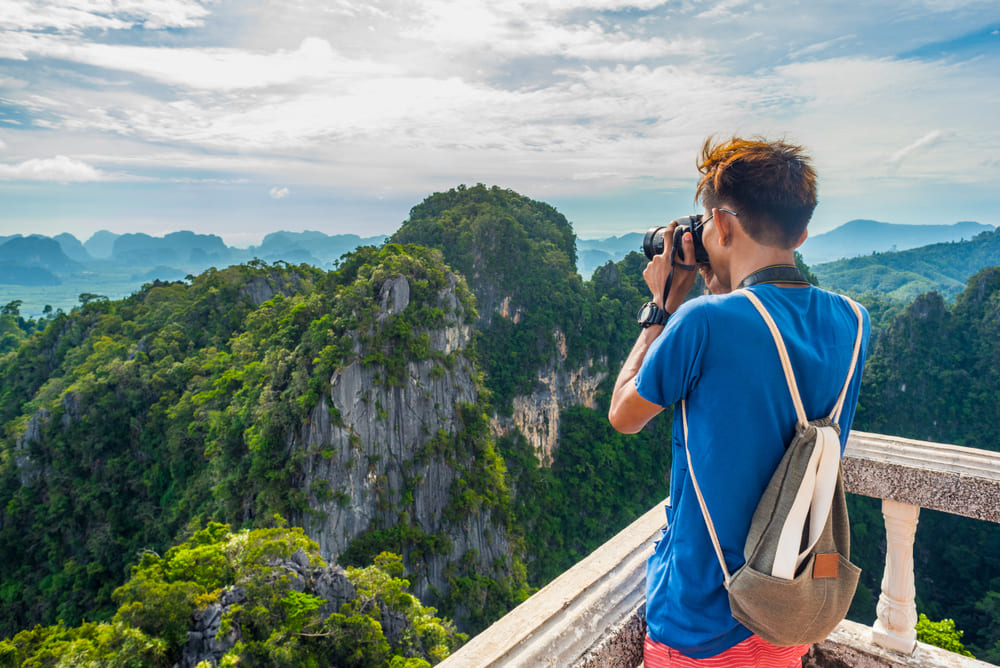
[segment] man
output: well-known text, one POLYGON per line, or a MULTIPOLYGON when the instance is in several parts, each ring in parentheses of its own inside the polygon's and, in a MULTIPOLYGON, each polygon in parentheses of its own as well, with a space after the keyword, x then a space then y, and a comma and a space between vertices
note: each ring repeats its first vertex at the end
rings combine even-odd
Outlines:
MULTIPOLYGON (((694 280, 694 242, 689 231, 682 238, 683 257, 670 262, 674 222, 664 236, 664 252, 652 258, 643 274, 653 299, 640 313, 643 329, 617 380, 609 412, 610 424, 623 433, 636 433, 666 407, 686 399, 689 443, 684 442, 680 409, 674 411, 672 458, 667 526, 647 564, 647 630, 645 666, 797 667, 808 646, 774 647, 732 618, 720 568, 687 469, 687 447, 731 573, 743 565, 743 548, 754 510, 795 431, 796 415, 771 333, 747 297, 732 291, 745 286, 759 298, 775 320, 784 339, 809 419, 830 414, 851 364, 858 322, 846 299, 809 285, 795 267, 794 250, 806 239, 806 228, 817 202, 815 173, 801 148, 787 143, 735 138, 721 142, 706 141, 702 151, 697 197, 705 208, 700 236, 711 265, 701 267, 711 294, 682 304, 694 280), (662 293, 672 268, 674 273, 669 296, 662 293)), ((854 417, 869 329, 865 311, 862 353, 849 387, 840 422, 842 448, 854 417)))

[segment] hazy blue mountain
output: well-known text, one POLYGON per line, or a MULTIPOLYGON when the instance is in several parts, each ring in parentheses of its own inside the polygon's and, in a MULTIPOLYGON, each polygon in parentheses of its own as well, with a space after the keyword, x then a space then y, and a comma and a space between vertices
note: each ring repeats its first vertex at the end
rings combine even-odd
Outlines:
MULTIPOLYGON (((28 267, 16 264, 2 263, 0 267, 0 285, 29 286, 49 286, 58 285, 62 282, 55 274, 48 270, 40 267, 28 267)), ((6 295, 0 301, 6 299, 6 295)))
POLYGON ((225 266, 235 259, 231 250, 219 236, 198 234, 190 231, 180 231, 156 238, 143 233, 126 234, 119 237, 114 241, 112 259, 124 264, 153 266, 158 265, 207 267, 214 264, 225 266))
POLYGON ((281 261, 329 268, 346 253, 364 245, 380 246, 385 239, 384 235, 365 237, 353 234, 329 235, 316 231, 294 232, 282 231, 267 235, 259 246, 244 249, 227 246, 219 236, 183 231, 157 238, 143 233, 118 234, 102 229, 81 244, 73 235, 66 233, 51 239, 40 235, 25 237, 20 234, 0 237, 0 248, 14 241, 19 243, 0 254, 0 304, 18 299, 23 301, 23 311, 26 316, 39 316, 47 304, 67 311, 77 305, 80 293, 95 293, 115 299, 127 296, 149 282, 179 280, 190 274, 198 274, 211 267, 222 268, 259 258, 267 262, 281 261), (35 257, 34 263, 24 260, 35 257))
POLYGON ((121 235, 105 230, 100 230, 92 235, 83 245, 89 254, 96 259, 110 258, 112 254, 114 242, 121 235))
POLYGON ((93 260, 92 256, 88 253, 84 245, 74 236, 68 233, 62 233, 52 238, 58 242, 64 253, 71 259, 77 262, 86 263, 93 260))
POLYGON ((54 273, 68 274, 80 269, 80 265, 69 258, 63 251, 59 243, 53 239, 38 235, 27 237, 17 237, 9 240, 0 247, 0 263, 10 266, 32 267, 41 268, 54 273))
POLYGON ((282 260, 293 263, 306 263, 320 265, 328 264, 338 259, 344 254, 364 245, 379 245, 386 239, 385 234, 364 238, 354 234, 328 235, 322 232, 306 230, 302 232, 279 231, 266 235, 260 245, 248 248, 245 253, 250 257, 257 257, 266 261, 282 260))
POLYGON ((809 237, 799 250, 810 265, 879 252, 901 251, 932 244, 971 239, 981 232, 993 230, 993 226, 971 221, 958 222, 951 225, 910 225, 889 223, 859 219, 850 221, 829 232, 809 237))
POLYGON ((629 253, 634 251, 641 252, 643 238, 646 231, 598 239, 584 239, 578 238, 576 242, 577 254, 577 270, 584 279, 588 279, 595 270, 609 261, 617 262, 621 260, 629 253))

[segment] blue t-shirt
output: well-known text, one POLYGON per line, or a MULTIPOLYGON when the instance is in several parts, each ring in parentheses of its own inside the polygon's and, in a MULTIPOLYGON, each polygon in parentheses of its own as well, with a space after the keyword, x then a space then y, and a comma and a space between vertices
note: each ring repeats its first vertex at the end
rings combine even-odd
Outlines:
MULTIPOLYGON (((756 506, 795 431, 796 415, 773 338, 762 318, 746 296, 736 293, 698 298, 681 306, 649 349, 635 381, 640 396, 663 407, 678 403, 674 412, 670 489, 671 505, 666 509, 667 526, 647 564, 647 628, 651 638, 695 659, 708 658, 726 650, 753 635, 732 617, 722 573, 688 473, 679 401, 686 398, 691 458, 730 572, 742 567, 744 544, 756 506)), ((829 416, 847 376, 857 331, 857 319, 845 298, 817 288, 791 288, 765 284, 751 287, 774 319, 785 342, 808 419, 829 416)), ((869 334, 868 313, 861 308, 865 327, 860 354, 840 418, 842 448, 854 417, 869 334)))

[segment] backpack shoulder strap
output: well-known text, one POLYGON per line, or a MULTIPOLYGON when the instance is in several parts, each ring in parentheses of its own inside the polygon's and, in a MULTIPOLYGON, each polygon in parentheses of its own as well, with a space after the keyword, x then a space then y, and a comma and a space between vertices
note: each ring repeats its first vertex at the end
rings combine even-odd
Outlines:
POLYGON ((861 344, 863 336, 863 318, 857 303, 855 301, 845 297, 855 314, 858 321, 858 325, 850 367, 845 381, 833 410, 830 415, 830 419, 835 423, 839 423, 839 421, 846 395, 856 369, 857 362, 859 357, 861 344))
MULTIPOLYGON (((807 425, 808 419, 803 407, 787 351, 780 333, 774 321, 757 296, 747 289, 737 290, 748 298, 765 321, 774 339, 781 361, 787 384, 794 403, 799 425, 803 428, 807 425)), ((839 421, 846 395, 855 371, 863 335, 863 319, 857 303, 852 300, 845 298, 854 312, 858 323, 851 361, 844 383, 829 417, 835 424, 839 421)))
POLYGON ((805 412, 797 386, 794 374, 784 342, 775 322, 757 296, 745 288, 736 291, 747 297, 759 313, 769 328, 777 348, 789 391, 795 407, 799 428, 804 429, 808 423, 808 418, 805 412))

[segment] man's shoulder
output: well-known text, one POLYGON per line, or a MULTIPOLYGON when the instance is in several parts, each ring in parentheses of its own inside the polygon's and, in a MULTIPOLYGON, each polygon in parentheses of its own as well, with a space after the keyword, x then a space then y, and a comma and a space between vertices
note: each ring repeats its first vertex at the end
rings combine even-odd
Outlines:
MULTIPOLYGON (((780 321, 787 317, 824 320, 835 312, 856 322, 851 302, 856 304, 867 329, 870 316, 863 305, 842 295, 815 287, 805 288, 780 288, 773 286, 761 286, 752 290, 776 320, 780 321)), ((747 296, 735 291, 727 294, 701 296, 685 303, 677 312, 678 318, 700 321, 706 323, 732 323, 747 320, 757 321, 760 317, 747 296)))

